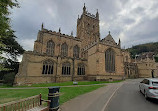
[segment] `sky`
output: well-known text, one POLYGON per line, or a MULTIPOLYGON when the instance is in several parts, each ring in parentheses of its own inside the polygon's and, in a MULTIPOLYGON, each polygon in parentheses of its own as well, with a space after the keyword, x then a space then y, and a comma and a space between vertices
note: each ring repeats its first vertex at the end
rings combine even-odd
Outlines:
POLYGON ((37 39, 37 33, 41 28, 41 24, 44 23, 44 28, 54 31, 58 31, 60 26, 62 34, 63 33, 70 35, 72 30, 74 35, 76 37, 76 31, 77 21, 78 15, 81 15, 83 10, 83 6, 85 2, 87 11, 95 15, 98 8, 100 23, 100 35, 101 39, 107 36, 110 30, 112 36, 117 43, 120 37, 121 41, 121 48, 128 48, 135 45, 151 42, 158 42, 158 0, 18 0, 20 8, 14 8, 10 10, 11 12, 10 19, 11 17, 11 24, 12 28, 16 31, 15 35, 17 36, 17 41, 22 45, 25 50, 33 50, 34 41, 37 39))

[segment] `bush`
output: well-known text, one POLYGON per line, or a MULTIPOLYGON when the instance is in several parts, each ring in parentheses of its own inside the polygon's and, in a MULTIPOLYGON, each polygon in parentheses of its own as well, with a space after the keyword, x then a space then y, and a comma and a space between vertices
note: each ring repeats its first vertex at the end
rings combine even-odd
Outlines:
POLYGON ((15 72, 11 72, 9 73, 4 75, 3 80, 4 80, 4 84, 7 84, 9 86, 13 86, 15 76, 15 72))
POLYGON ((155 58, 155 62, 158 62, 158 57, 156 56, 157 57, 153 57, 155 58))

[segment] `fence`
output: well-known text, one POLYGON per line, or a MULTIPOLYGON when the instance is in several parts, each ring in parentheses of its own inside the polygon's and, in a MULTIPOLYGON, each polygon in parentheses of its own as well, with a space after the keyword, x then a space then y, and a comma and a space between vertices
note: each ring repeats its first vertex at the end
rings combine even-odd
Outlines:
MULTIPOLYGON (((44 101, 44 100, 41 99, 41 94, 34 96, 23 99, 20 99, 20 100, 7 103, 3 104, 0 105, 0 111, 25 111, 31 109, 35 107, 41 106, 42 105, 42 101, 44 101)), ((48 106, 49 105, 49 101, 46 101, 44 102, 48 102, 48 106)))

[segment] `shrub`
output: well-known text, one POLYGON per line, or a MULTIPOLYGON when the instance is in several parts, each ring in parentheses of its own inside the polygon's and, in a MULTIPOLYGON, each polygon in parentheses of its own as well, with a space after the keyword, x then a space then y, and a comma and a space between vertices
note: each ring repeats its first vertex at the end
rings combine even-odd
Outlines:
POLYGON ((153 57, 155 58, 155 62, 158 62, 158 57, 156 56, 157 57, 153 57))
POLYGON ((4 84, 7 84, 9 86, 13 86, 15 76, 15 72, 12 72, 5 74, 3 78, 4 82, 4 84))

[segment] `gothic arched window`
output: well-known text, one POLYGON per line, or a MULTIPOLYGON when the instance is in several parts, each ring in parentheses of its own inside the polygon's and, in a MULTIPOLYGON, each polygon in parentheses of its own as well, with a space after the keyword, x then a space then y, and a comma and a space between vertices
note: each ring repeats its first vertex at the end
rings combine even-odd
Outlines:
POLYGON ((114 72, 115 72, 115 53, 112 49, 108 49, 107 51, 106 49, 105 56, 105 67, 106 71, 111 73, 114 72))
POLYGON ((79 58, 79 54, 80 48, 76 45, 75 47, 74 45, 73 52, 73 57, 75 58, 79 58))
POLYGON ((68 56, 68 45, 65 43, 64 42, 61 46, 61 56, 66 57, 64 56, 68 56))
POLYGON ((50 60, 47 60, 43 62, 43 67, 42 74, 53 74, 54 68, 54 62, 50 60))
POLYGON ((77 74, 80 75, 85 75, 85 65, 83 64, 78 64, 77 74))
POLYGON ((66 62, 62 64, 62 75, 70 75, 71 71, 71 64, 68 62, 66 62))
POLYGON ((47 47, 46 52, 47 55, 52 55, 53 56, 54 55, 54 51, 55 45, 53 41, 51 40, 50 39, 47 43, 47 47))

